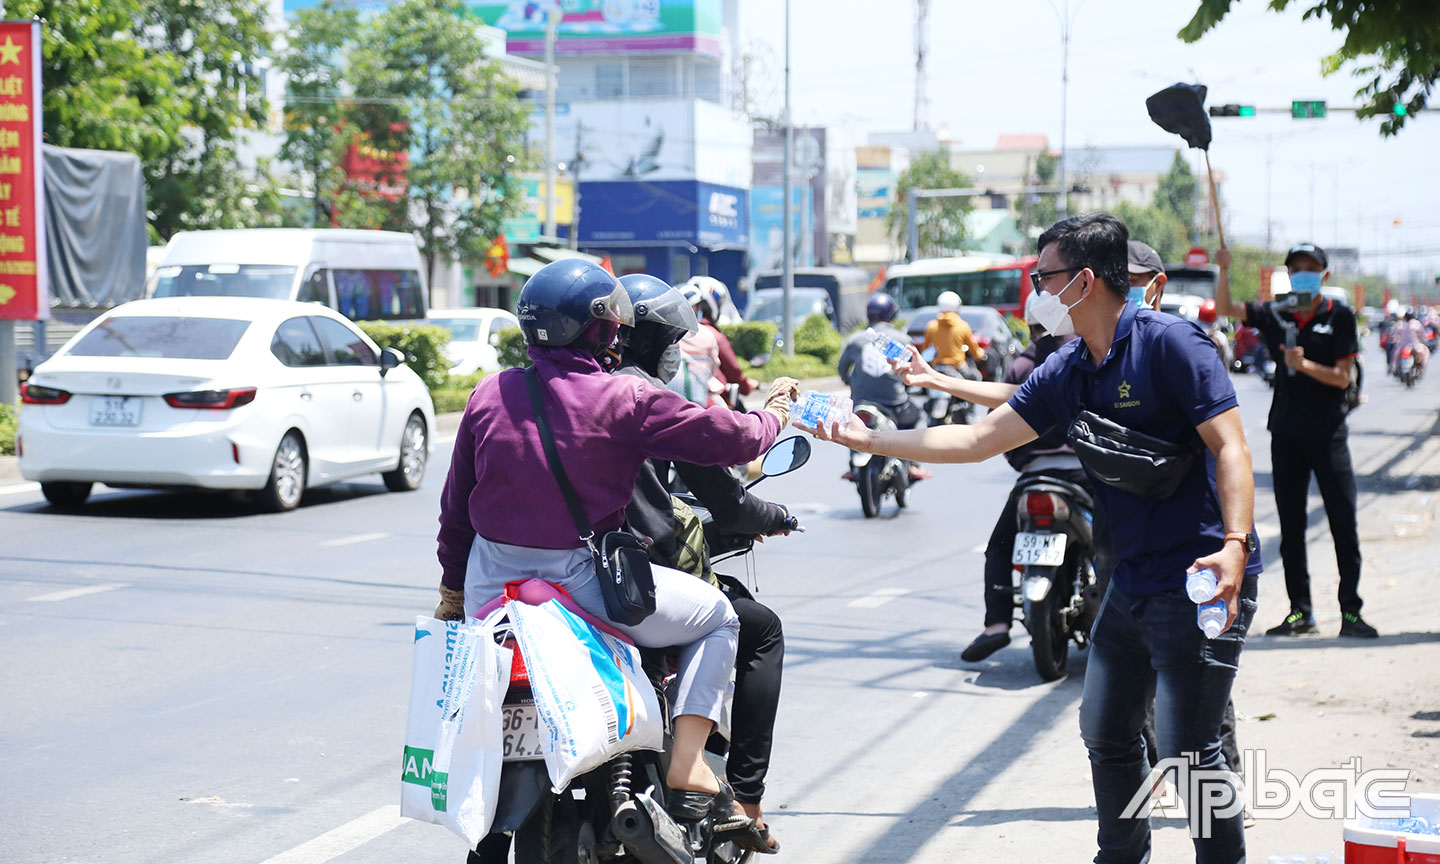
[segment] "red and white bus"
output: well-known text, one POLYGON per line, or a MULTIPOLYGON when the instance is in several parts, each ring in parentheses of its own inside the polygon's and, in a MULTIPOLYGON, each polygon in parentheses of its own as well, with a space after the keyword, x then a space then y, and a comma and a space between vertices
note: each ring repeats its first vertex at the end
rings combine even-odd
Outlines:
POLYGON ((1019 258, 1003 255, 968 255, 959 257, 921 259, 914 262, 891 265, 886 272, 883 290, 891 295, 902 310, 935 305, 939 294, 947 290, 956 292, 965 306, 992 306, 1004 314, 1018 317, 1023 314, 1023 305, 1031 290, 1030 276, 1039 260, 1034 256, 1019 258))

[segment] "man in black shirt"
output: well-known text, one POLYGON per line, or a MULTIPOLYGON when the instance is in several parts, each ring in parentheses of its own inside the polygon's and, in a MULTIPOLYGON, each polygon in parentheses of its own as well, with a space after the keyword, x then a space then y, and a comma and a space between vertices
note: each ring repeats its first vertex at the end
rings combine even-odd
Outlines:
POLYGON ((1321 295, 1320 288, 1329 272, 1325 250, 1308 242, 1292 248, 1285 258, 1292 290, 1276 302, 1232 303, 1228 286, 1229 249, 1221 248, 1215 257, 1221 269, 1216 294, 1217 311, 1255 327, 1278 365, 1268 426, 1272 436, 1272 479, 1281 531, 1281 552, 1291 609, 1283 622, 1267 631, 1267 635, 1293 635, 1317 632, 1311 600, 1305 538, 1307 523, 1306 506, 1311 473, 1315 474, 1333 535, 1340 580, 1341 636, 1375 638, 1378 633, 1359 616, 1362 604, 1358 591, 1361 563, 1356 517, 1356 483, 1348 446, 1345 393, 1359 348, 1355 319, 1351 309, 1321 295))

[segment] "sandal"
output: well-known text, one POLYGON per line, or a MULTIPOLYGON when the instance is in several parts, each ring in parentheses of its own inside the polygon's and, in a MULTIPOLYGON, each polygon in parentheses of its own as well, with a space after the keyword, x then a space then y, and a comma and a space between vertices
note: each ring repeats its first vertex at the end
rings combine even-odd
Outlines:
POLYGON ((719 792, 713 794, 704 792, 685 790, 670 790, 668 813, 679 823, 697 823, 710 815, 716 831, 738 829, 753 824, 753 820, 736 812, 734 793, 729 784, 721 779, 719 792))
POLYGON ((777 854, 781 848, 778 841, 771 845, 773 838, 767 826, 757 825, 752 819, 749 825, 737 828, 726 829, 722 832, 720 828, 715 829, 715 835, 724 834, 724 839, 728 840, 741 850, 751 851, 760 854, 777 854))

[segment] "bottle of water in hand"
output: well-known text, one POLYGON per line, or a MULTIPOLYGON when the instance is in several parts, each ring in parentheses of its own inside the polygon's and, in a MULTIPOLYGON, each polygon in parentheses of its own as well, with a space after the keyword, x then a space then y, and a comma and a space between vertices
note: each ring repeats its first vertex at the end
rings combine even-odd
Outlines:
POLYGON ((900 362, 908 358, 909 352, 906 345, 886 334, 879 331, 872 327, 867 329, 866 335, 869 340, 881 353, 888 361, 900 362))
POLYGON ((825 428, 830 431, 847 422, 853 406, 851 398, 837 394, 823 394, 811 391, 803 393, 792 412, 792 424, 803 428, 812 429, 825 428))
POLYGON ((1218 590, 1218 581, 1214 572, 1207 568, 1188 575, 1186 582, 1186 594, 1197 606, 1197 625, 1208 639, 1215 639, 1224 630, 1228 614, 1228 607, 1224 600, 1215 596, 1218 590))

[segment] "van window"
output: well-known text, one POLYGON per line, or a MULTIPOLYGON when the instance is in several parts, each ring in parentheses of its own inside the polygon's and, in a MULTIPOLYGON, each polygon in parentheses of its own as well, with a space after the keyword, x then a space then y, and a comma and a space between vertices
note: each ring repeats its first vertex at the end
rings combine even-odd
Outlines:
POLYGON ((335 269, 333 273, 338 311, 352 320, 419 319, 424 317, 425 307, 419 272, 411 270, 355 270, 335 269))
POLYGON ((330 301, 328 285, 328 270, 322 268, 311 274, 302 285, 295 299, 300 302, 317 302, 328 306, 330 301))
POLYGON ((296 271, 295 267, 274 265, 210 264, 206 265, 177 265, 163 266, 157 269, 154 297, 209 296, 227 296, 289 299, 296 271))
POLYGON ((65 353, 74 356, 105 357, 146 357, 197 360, 223 360, 230 356, 251 322, 231 319, 145 316, 112 316, 95 327, 65 353))
POLYGON ((944 273, 893 278, 887 281, 884 291, 895 297, 900 308, 909 309, 935 304, 939 294, 945 291, 953 291, 960 296, 962 304, 980 306, 1015 305, 1019 303, 1021 271, 1017 269, 944 273))
POLYGON ((373 351, 360 335, 344 324, 333 319, 313 315, 309 320, 314 325, 331 357, 330 365, 378 365, 378 359, 373 351))
POLYGON ((271 353, 285 365, 292 367, 321 366, 326 364, 326 355, 317 335, 306 317, 296 317, 286 321, 279 326, 271 344, 271 353))

